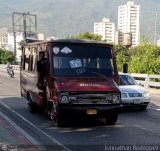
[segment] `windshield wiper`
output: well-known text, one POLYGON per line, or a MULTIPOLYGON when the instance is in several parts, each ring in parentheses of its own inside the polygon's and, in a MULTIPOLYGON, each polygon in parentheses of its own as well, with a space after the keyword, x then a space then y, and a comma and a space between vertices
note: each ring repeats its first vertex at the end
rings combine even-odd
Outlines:
POLYGON ((96 72, 91 72, 94 73, 100 76, 100 77, 104 77, 106 79, 108 78, 104 75, 96 72))

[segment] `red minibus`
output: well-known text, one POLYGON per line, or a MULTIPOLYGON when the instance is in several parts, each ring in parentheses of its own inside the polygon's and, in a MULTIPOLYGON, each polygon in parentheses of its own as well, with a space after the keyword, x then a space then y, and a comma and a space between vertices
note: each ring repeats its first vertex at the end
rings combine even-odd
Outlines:
POLYGON ((117 68, 116 62, 116 58, 114 52, 113 45, 108 44, 104 42, 91 41, 87 40, 61 39, 45 41, 32 42, 24 44, 22 48, 22 56, 20 77, 21 95, 27 99, 28 108, 30 112, 34 112, 37 106, 43 108, 49 115, 53 121, 54 126, 60 126, 67 118, 71 118, 73 116, 79 116, 83 115, 92 116, 98 118, 105 118, 107 124, 115 124, 118 118, 118 113, 121 106, 121 95, 118 85, 119 78, 117 68), (41 56, 42 53, 45 58, 43 62, 43 65, 39 67, 38 62, 41 56))

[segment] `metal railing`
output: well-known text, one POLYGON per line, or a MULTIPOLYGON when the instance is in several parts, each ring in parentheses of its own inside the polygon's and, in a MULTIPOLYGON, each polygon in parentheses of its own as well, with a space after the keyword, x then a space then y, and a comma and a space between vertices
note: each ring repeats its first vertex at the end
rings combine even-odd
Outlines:
POLYGON ((143 74, 131 73, 130 75, 136 80, 138 84, 142 85, 146 88, 152 87, 156 88, 160 88, 160 75, 155 75, 143 74))
MULTIPOLYGON (((152 87, 156 88, 160 88, 160 75, 156 75, 142 74, 134 73, 130 73, 131 76, 136 80, 138 84, 142 85, 147 88, 152 87)), ((18 71, 20 70, 20 66, 18 65, 12 65, 12 66, 14 70, 18 70, 18 71)), ((6 65, 4 64, 0 64, 0 69, 5 69, 6 65)))
MULTIPOLYGON (((20 70, 20 66, 18 65, 12 65, 14 71, 15 70, 20 70)), ((0 64, 0 69, 5 69, 6 68, 6 64, 0 64)))

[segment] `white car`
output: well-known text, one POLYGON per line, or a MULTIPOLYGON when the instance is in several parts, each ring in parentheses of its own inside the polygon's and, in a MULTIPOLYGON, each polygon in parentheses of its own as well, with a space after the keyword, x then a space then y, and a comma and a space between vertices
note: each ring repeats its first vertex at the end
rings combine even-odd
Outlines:
POLYGON ((137 84, 138 83, 134 80, 135 79, 128 74, 124 73, 120 74, 119 75, 120 79, 120 83, 119 87, 121 92, 121 100, 124 107, 126 106, 133 107, 137 107, 142 110, 146 109, 146 108, 148 105, 150 101, 150 98, 149 91, 142 86, 137 84))

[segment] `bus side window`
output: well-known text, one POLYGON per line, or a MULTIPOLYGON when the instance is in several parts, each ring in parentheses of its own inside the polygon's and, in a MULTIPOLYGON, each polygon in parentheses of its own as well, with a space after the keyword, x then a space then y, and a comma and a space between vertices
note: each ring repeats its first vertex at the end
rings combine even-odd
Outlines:
POLYGON ((23 70, 29 71, 31 69, 30 65, 31 63, 30 59, 31 61, 31 53, 30 48, 26 47, 25 49, 24 47, 24 51, 23 58, 24 56, 23 63, 23 70))
POLYGON ((37 53, 36 55, 37 51, 37 48, 33 48, 32 53, 32 60, 31 58, 32 64, 31 71, 36 72, 36 68, 37 60, 37 53))
POLYGON ((33 71, 33 55, 30 55, 30 66, 29 64, 30 68, 30 69, 28 70, 33 71))
POLYGON ((22 59, 22 70, 25 70, 25 62, 26 58, 25 60, 25 54, 22 59))
POLYGON ((35 53, 33 56, 32 71, 36 72, 36 67, 37 57, 35 53))
POLYGON ((47 51, 46 55, 46 59, 45 68, 46 76, 50 75, 49 74, 49 55, 47 51))
POLYGON ((30 63, 29 59, 30 61, 30 56, 29 55, 25 55, 25 58, 24 62, 25 60, 24 64, 25 62, 24 68, 25 70, 29 70, 29 61, 30 63))

